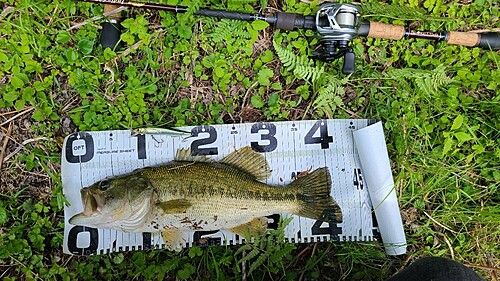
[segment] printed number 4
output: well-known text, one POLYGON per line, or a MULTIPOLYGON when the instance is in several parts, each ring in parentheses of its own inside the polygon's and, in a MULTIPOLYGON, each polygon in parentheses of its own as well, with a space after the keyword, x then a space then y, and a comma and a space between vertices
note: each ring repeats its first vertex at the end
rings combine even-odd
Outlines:
POLYGON ((329 143, 333 143, 333 137, 328 135, 328 131, 327 122, 323 120, 318 120, 313 126, 306 135, 304 139, 306 145, 307 144, 315 144, 320 143, 322 149, 328 149, 329 147, 329 143), (320 136, 318 137, 314 137, 314 135, 317 131, 319 128, 320 132, 320 136))

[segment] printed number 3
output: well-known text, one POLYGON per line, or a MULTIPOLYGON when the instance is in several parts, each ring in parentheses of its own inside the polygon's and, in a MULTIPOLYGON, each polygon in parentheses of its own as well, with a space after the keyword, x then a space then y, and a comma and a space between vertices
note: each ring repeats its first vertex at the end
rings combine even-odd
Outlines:
POLYGON ((265 122, 266 123, 258 123, 254 124, 251 128, 251 133, 254 134, 258 133, 263 130, 268 131, 267 135, 266 133, 260 135, 262 141, 268 141, 269 143, 270 144, 263 145, 258 142, 251 142, 251 146, 253 150, 261 153, 266 152, 271 152, 275 150, 277 146, 277 140, 275 137, 276 131, 276 127, 274 124, 265 122))

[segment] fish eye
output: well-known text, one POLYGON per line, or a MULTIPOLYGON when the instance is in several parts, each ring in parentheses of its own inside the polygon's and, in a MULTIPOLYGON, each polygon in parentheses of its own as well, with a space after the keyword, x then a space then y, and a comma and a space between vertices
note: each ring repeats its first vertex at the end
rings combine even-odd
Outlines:
POLYGON ((102 191, 104 191, 108 189, 109 187, 109 182, 108 180, 104 180, 100 182, 99 185, 99 189, 102 191))

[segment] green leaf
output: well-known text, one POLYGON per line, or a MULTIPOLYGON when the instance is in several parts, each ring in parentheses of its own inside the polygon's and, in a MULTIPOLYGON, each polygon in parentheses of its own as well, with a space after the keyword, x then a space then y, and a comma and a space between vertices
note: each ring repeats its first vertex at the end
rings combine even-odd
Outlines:
POLYGON ((6 212, 5 208, 4 208, 0 206, 0 224, 3 224, 7 222, 8 220, 7 212, 6 212))
POLYGON ((129 33, 124 33, 120 35, 120 39, 129 45, 131 45, 135 43, 135 39, 133 35, 129 33))
POLYGON ((267 63, 272 61, 274 57, 273 53, 269 50, 267 50, 263 53, 265 54, 261 57, 262 62, 267 63))
POLYGON ((473 145, 472 148, 475 152, 476 154, 480 154, 484 152, 485 150, 485 148, 480 144, 476 144, 478 145, 473 145))
POLYGON ((70 48, 72 49, 67 49, 66 54, 65 53, 66 58, 68 61, 69 62, 75 62, 77 60, 78 56, 77 52, 74 49, 70 48))
POLYGON ((121 264, 124 260, 124 255, 122 253, 118 253, 113 259, 113 262, 116 264, 121 264))
MULTIPOLYGON (((11 84, 14 88, 19 89, 17 88, 22 88, 24 86, 24 82, 18 77, 16 76, 12 76, 11 79, 11 84)), ((4 98, 4 99, 8 100, 5 98, 4 98)))
POLYGON ((220 78, 224 76, 224 74, 225 74, 223 69, 220 67, 216 67, 214 70, 214 74, 215 76, 220 78))
POLYGON ((276 90, 282 90, 282 85, 279 83, 274 83, 271 85, 271 89, 276 90))
POLYGON ((460 142, 458 143, 463 143, 472 139, 472 136, 470 134, 463 132, 457 132, 453 134, 457 139, 460 142))
POLYGON ((80 49, 80 50, 84 55, 88 55, 91 54, 93 47, 94 42, 90 40, 85 39, 81 39, 77 44, 80 49))
POLYGON ((446 138, 444 144, 442 155, 443 156, 445 156, 451 149, 453 142, 454 142, 452 138, 446 138))
MULTIPOLYGON (((19 95, 15 92, 8 92, 4 94, 3 99, 8 102, 13 102, 17 99, 19 95)), ((11 77, 14 78, 16 77, 11 77)))
POLYGON ((46 119, 44 118, 46 118, 44 114, 41 110, 37 110, 32 114, 32 118, 36 121, 42 121, 46 119))
POLYGON ((193 258, 197 256, 202 256, 203 253, 200 247, 194 246, 189 249, 189 254, 188 254, 190 258, 193 258))
POLYGON ((178 271, 177 274, 178 278, 181 280, 185 280, 189 278, 190 276, 196 272, 196 267, 190 264, 185 264, 183 269, 178 271))
POLYGON ((8 62, 9 60, 9 59, 5 53, 1 50, 0 51, 0 62, 8 62))
POLYGON ((268 27, 269 27, 269 23, 266 22, 262 20, 256 20, 251 23, 253 29, 256 30, 262 30, 268 27))
POLYGON ((16 110, 21 111, 25 106, 26 101, 22 99, 20 99, 15 102, 15 106, 16 110))
POLYGON ((500 181, 500 172, 498 171, 493 171, 493 177, 497 182, 500 181))
POLYGON ((269 80, 274 74, 274 72, 270 69, 266 67, 260 70, 257 75, 258 77, 258 81, 260 84, 261 85, 266 86, 270 85, 270 80, 269 80))
POLYGON ((70 33, 64 30, 63 30, 59 32, 56 37, 56 42, 60 43, 64 43, 62 44, 69 42, 71 40, 71 36, 70 33))
POLYGON ((454 120, 452 125, 451 130, 455 130, 460 128, 462 126, 463 122, 464 119, 462 115, 458 115, 454 120))
POLYGON ((192 35, 192 33, 191 29, 187 26, 182 25, 178 27, 178 33, 179 37, 183 38, 184 39, 190 39, 192 35))
POLYGON ((279 100, 279 95, 276 93, 272 93, 274 94, 271 94, 268 100, 268 104, 269 106, 273 106, 277 105, 277 101, 279 100))
POLYGON ((252 96, 251 100, 251 104, 256 108, 262 108, 265 104, 262 100, 260 96, 259 95, 256 95, 252 96))
POLYGON ((109 60, 116 57, 116 53, 112 50, 110 48, 106 48, 104 51, 104 56, 105 60, 109 60))

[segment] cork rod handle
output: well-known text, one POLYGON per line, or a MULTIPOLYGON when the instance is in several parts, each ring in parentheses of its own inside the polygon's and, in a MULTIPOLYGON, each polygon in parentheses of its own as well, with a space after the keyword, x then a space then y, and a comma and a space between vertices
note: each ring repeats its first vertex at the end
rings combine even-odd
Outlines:
POLYGON ((478 45, 480 41, 480 35, 476 33, 466 32, 449 32, 446 38, 446 42, 451 45, 457 45, 470 47, 474 47, 478 45))
POLYGON ((485 32, 481 33, 473 32, 448 32, 438 33, 422 31, 416 31, 406 30, 403 26, 374 22, 370 22, 368 23, 363 23, 358 30, 358 36, 364 37, 399 40, 405 38, 416 38, 440 41, 444 41, 451 45, 456 45, 470 47, 477 47, 489 50, 496 50, 500 49, 500 32, 485 32))
POLYGON ((403 38, 405 34, 405 30, 404 26, 393 25, 375 22, 370 22, 369 25, 364 27, 369 29, 362 35, 360 31, 360 36, 365 36, 371 38, 391 39, 395 40, 399 40, 403 38))

